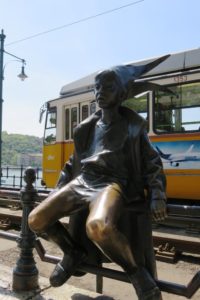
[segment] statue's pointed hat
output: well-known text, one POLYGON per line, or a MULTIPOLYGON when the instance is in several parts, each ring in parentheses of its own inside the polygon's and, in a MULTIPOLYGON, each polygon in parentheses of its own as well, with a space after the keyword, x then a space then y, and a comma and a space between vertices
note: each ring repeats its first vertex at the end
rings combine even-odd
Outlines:
POLYGON ((144 74, 151 70, 167 59, 171 55, 166 55, 154 60, 151 62, 144 65, 124 65, 116 66, 110 69, 112 70, 117 74, 120 80, 124 87, 126 87, 129 82, 132 81, 133 81, 139 78, 144 74))
POLYGON ((140 78, 141 76, 154 68, 167 59, 171 55, 165 55, 148 63, 144 65, 122 65, 113 67, 109 70, 114 72, 122 85, 123 88, 126 92, 126 99, 128 95, 133 97, 135 95, 144 91, 148 88, 153 86, 153 85, 146 82, 135 82, 135 80, 140 78))

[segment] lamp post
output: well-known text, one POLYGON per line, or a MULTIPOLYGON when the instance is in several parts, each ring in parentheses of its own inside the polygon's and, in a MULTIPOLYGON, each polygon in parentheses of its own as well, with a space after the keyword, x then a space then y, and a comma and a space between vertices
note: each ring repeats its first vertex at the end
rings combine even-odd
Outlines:
POLYGON ((0 39, 0 185, 1 187, 2 168, 2 116, 3 98, 3 89, 4 71, 4 67, 3 63, 4 59, 4 53, 15 58, 16 60, 21 62, 22 64, 21 72, 18 76, 22 81, 26 79, 28 77, 25 73, 24 71, 25 65, 26 64, 25 60, 6 51, 5 52, 4 46, 4 42, 6 37, 3 30, 1 30, 0 39))

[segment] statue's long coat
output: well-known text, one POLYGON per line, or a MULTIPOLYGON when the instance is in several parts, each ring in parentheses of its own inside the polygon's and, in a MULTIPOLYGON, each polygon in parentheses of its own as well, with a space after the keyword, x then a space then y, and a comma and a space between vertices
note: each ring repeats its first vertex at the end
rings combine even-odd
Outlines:
MULTIPOLYGON (((162 199, 165 200, 165 177, 163 173, 162 163, 160 157, 151 144, 146 133, 146 121, 136 113, 124 107, 120 107, 120 112, 123 117, 127 119, 128 123, 128 135, 130 148, 129 155, 129 182, 126 194, 125 208, 120 220, 119 227, 128 238, 136 261, 140 265, 146 266, 153 276, 156 276, 155 267, 155 261, 152 240, 150 205, 150 201, 162 199)), ((87 157, 87 152, 89 148, 94 126, 101 116, 101 111, 98 111, 78 125, 74 133, 74 154, 70 161, 66 163, 58 182, 58 186, 62 186, 68 182, 73 178, 80 174, 81 170, 81 159, 87 157)), ((93 244, 87 239, 85 231, 85 224, 88 211, 82 211, 70 217, 70 231, 73 236, 78 242, 82 242, 89 252, 91 257, 90 261, 99 260, 99 252, 93 244)))

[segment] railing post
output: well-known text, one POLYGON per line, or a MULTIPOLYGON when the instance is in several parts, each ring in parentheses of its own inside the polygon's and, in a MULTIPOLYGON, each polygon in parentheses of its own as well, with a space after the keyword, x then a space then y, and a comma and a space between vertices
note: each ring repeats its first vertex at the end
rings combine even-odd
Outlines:
POLYGON ((21 165, 20 172, 20 190, 22 188, 23 184, 22 180, 23 182, 23 165, 21 165))
POLYGON ((18 241, 18 246, 20 249, 20 253, 19 258, 13 271, 13 290, 18 291, 27 291, 34 290, 38 288, 38 272, 35 261, 33 255, 33 249, 35 245, 35 234, 29 229, 28 222, 28 216, 30 212, 33 208, 36 200, 37 192, 33 187, 33 183, 36 179, 35 170, 29 167, 25 171, 24 179, 27 185, 21 190, 21 197, 23 213, 22 214, 22 221, 21 228, 20 237, 18 241))

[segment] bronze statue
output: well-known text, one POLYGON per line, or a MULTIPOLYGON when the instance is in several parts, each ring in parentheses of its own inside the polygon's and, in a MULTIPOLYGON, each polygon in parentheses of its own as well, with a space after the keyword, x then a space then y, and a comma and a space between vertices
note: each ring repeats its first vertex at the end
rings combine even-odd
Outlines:
MULTIPOLYGON (((87 236, 101 251, 108 259, 120 265, 127 274, 137 293, 138 299, 147 300, 161 300, 161 294, 155 282, 155 276, 153 249, 151 238, 151 228, 150 211, 155 220, 164 220, 166 213, 165 178, 162 167, 161 159, 150 143, 146 133, 146 121, 136 113, 120 105, 126 98, 131 89, 130 87, 134 80, 161 62, 165 57, 144 66, 120 66, 99 73, 95 78, 95 96, 100 110, 78 125, 74 133, 74 153, 70 161, 66 163, 59 180, 57 189, 44 201, 30 213, 29 220, 30 228, 37 233, 46 233, 52 241, 56 242, 64 252, 64 256, 61 262, 57 264, 50 278, 51 285, 55 287, 60 286, 75 272, 77 268, 90 254, 78 240, 75 234, 71 235, 59 221, 60 218, 73 214, 77 214, 87 208, 87 218, 85 222, 87 236), (134 226, 130 228, 131 234, 131 239, 136 239, 133 244, 120 227, 123 211, 130 205, 136 208, 135 217, 139 216, 134 226), (139 250, 134 250, 141 244, 145 244, 139 250), (139 206, 141 213, 136 213, 139 206), (145 189, 149 195, 145 197, 145 189)), ((77 228, 81 231, 80 223, 78 221, 77 228)))

